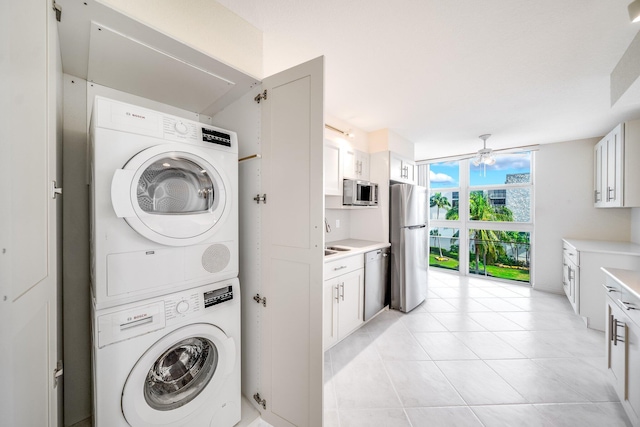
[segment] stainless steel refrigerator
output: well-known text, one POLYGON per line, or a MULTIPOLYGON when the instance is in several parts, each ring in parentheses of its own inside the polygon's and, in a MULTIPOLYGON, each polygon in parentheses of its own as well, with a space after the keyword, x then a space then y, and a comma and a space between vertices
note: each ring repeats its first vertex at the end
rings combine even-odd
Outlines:
POLYGON ((407 313, 423 302, 426 296, 429 248, 428 213, 428 193, 425 187, 406 184, 393 184, 390 188, 390 204, 391 278, 391 308, 407 313))

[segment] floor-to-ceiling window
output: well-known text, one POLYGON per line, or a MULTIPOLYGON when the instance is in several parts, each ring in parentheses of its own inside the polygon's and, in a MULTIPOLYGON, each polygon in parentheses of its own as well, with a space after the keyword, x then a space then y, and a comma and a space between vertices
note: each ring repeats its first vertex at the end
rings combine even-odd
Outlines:
POLYGON ((490 165, 484 164, 476 165, 469 159, 433 162, 420 167, 427 173, 430 193, 430 267, 457 270, 462 274, 479 275, 530 283, 531 244, 533 229, 533 152, 495 154, 495 163, 490 165))

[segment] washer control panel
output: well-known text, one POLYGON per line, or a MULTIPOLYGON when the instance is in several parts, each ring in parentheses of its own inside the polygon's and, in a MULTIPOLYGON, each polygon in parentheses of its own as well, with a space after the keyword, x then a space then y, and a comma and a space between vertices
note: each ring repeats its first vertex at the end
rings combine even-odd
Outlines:
POLYGON ((169 320, 176 318, 183 317, 201 310, 201 301, 197 292, 190 294, 186 293, 182 294, 170 299, 165 299, 165 311, 166 319, 169 320))
POLYGON ((202 311, 202 310, 233 299, 233 291, 231 283, 220 287, 209 287, 203 291, 187 291, 164 298, 164 307, 165 317, 168 322, 174 320, 179 321, 184 318, 196 315, 202 311))

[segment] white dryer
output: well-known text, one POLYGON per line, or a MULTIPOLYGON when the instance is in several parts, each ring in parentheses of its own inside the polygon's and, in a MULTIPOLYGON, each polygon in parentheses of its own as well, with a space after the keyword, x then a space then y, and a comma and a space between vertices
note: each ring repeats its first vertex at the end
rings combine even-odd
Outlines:
POLYGON ((241 420, 240 291, 237 278, 230 280, 143 301, 103 310, 93 310, 93 324, 94 426, 99 427, 149 426, 231 427, 241 420))
POLYGON ((114 306, 234 277, 238 275, 238 142, 234 132, 97 96, 93 108, 90 130, 90 182, 91 188, 92 290, 98 309, 114 306))

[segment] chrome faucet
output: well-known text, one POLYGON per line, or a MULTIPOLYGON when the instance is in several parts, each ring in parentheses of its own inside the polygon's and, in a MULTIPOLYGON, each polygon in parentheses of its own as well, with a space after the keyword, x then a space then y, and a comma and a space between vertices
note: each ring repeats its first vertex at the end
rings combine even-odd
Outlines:
POLYGON ((325 222, 325 227, 326 233, 330 233, 332 231, 330 226, 326 218, 326 216, 324 220, 325 222))

